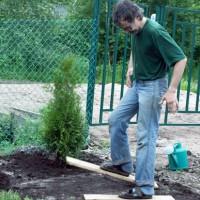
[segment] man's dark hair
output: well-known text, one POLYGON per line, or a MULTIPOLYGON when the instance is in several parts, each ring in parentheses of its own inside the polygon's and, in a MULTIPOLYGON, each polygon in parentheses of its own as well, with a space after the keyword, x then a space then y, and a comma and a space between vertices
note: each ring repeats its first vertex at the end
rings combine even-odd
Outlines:
POLYGON ((121 0, 115 5, 113 13, 113 20, 115 25, 120 26, 120 21, 122 20, 126 21, 130 23, 132 23, 135 18, 139 18, 141 21, 143 17, 143 9, 141 8, 136 4, 129 0, 121 0))

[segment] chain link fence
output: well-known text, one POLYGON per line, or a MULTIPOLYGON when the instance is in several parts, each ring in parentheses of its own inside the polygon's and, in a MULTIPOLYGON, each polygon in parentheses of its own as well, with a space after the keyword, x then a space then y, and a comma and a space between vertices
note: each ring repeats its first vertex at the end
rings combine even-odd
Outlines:
POLYGON ((84 115, 87 95, 87 83, 89 63, 91 48, 91 40, 94 24, 92 19, 76 20, 55 19, 53 20, 29 20, 1 20, 0 23, 0 103, 0 113, 1 117, 0 124, 0 137, 1 141, 11 142, 17 138, 16 134, 20 134, 20 129, 23 134, 29 134, 29 138, 33 136, 37 130, 37 123, 33 119, 37 120, 40 115, 40 111, 44 108, 52 97, 52 92, 48 87, 53 85, 53 75, 55 70, 60 64, 66 56, 73 53, 79 60, 80 66, 75 70, 80 76, 79 85, 77 88, 77 92, 80 96, 84 115))

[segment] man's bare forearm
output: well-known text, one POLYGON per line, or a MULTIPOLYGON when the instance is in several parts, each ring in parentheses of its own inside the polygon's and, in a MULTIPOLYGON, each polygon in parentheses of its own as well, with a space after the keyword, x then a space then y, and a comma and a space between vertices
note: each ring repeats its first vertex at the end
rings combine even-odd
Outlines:
POLYGON ((133 70, 133 62, 132 53, 131 51, 130 58, 128 64, 128 68, 133 70))
POLYGON ((181 60, 175 64, 173 72, 171 81, 169 87, 169 89, 168 90, 172 92, 176 92, 178 85, 182 77, 187 61, 187 58, 186 58, 182 60, 181 60))
POLYGON ((132 85, 132 81, 131 77, 133 74, 133 62, 132 53, 131 51, 130 58, 128 63, 128 67, 126 75, 126 85, 130 88, 132 85))

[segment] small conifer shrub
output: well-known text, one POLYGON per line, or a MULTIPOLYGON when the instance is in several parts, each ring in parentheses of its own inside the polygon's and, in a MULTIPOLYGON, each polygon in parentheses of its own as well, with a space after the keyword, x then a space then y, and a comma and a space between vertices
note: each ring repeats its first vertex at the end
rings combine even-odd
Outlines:
POLYGON ((48 148, 53 151, 56 152, 59 157, 64 158, 68 155, 77 157, 82 149, 85 142, 84 134, 86 125, 84 117, 81 110, 80 97, 75 93, 75 88, 80 80, 80 71, 79 71, 81 62, 76 56, 70 55, 62 62, 60 66, 55 72, 54 79, 53 98, 48 105, 43 114, 43 128, 44 138, 48 148))

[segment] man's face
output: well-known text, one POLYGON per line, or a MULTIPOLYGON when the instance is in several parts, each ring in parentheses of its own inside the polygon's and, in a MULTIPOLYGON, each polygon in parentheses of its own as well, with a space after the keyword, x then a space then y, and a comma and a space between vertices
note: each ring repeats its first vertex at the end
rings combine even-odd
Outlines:
POLYGON ((127 21, 123 20, 120 21, 120 28, 122 28, 125 32, 137 34, 140 30, 141 29, 140 26, 141 20, 140 20, 137 18, 136 17, 132 23, 131 23, 127 21))

